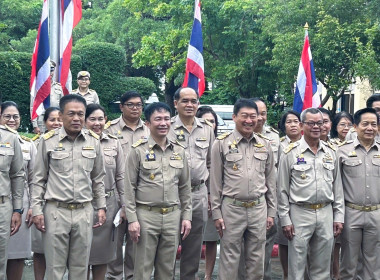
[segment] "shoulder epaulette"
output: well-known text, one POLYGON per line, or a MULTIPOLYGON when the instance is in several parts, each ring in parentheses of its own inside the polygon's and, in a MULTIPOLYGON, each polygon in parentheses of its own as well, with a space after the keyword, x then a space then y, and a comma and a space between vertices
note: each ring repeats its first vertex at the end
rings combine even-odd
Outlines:
POLYGON ((299 143, 297 142, 292 142, 294 143, 290 143, 284 150, 285 155, 286 154, 288 153, 293 149, 299 145, 299 143))
POLYGON ((116 139, 118 139, 118 137, 113 135, 110 133, 106 134, 111 138, 116 139))
POLYGON ((4 125, 7 130, 15 134, 17 134, 17 131, 11 128, 7 125, 6 124, 4 125))
POLYGON ((353 126, 350 130, 351 133, 356 132, 356 130, 353 126))
POLYGON ((99 135, 94 132, 93 131, 89 129, 88 131, 90 135, 98 140, 100 139, 99 135))
POLYGON ((217 137, 218 140, 223 140, 224 139, 232 133, 232 131, 227 131, 229 132, 224 132, 224 133, 218 136, 217 137))
POLYGON ((79 88, 72 90, 72 93, 78 93, 79 92, 79 88))
POLYGON ((96 93, 96 91, 92 89, 87 90, 91 93, 96 93))
POLYGON ((45 140, 47 140, 53 136, 55 134, 55 130, 52 130, 46 133, 42 136, 45 140))
POLYGON ((334 145, 329 141, 326 142, 322 141, 323 144, 327 146, 331 149, 335 151, 336 151, 336 149, 334 145))
POLYGON ((183 148, 185 149, 185 146, 181 144, 178 140, 174 140, 176 141, 171 141, 171 143, 178 145, 183 148))
POLYGON ((209 121, 205 119, 204 118, 204 122, 211 127, 213 127, 212 123, 209 121))
POLYGON ((30 139, 33 141, 35 141, 41 137, 41 134, 36 134, 35 136, 30 139))
POLYGON ((111 123, 111 121, 109 121, 105 124, 104 129, 108 129, 110 127, 111 123))
POLYGON ((266 140, 270 141, 270 139, 262 134, 261 133, 257 133, 258 136, 266 140))
POLYGON ((279 132, 275 129, 273 127, 269 127, 271 128, 269 129, 277 134, 279 134, 279 132))
POLYGON ((133 144, 132 145, 133 148, 135 148, 142 144, 147 142, 147 139, 140 139, 133 144))
MULTIPOLYGON (((116 124, 120 121, 120 117, 116 119, 115 119, 111 121, 110 120, 110 125, 116 124)), ((107 123, 108 123, 108 122, 107 121, 107 123)))
POLYGON ((279 139, 280 141, 281 142, 282 142, 287 138, 284 136, 279 139))
POLYGON ((24 140, 28 142, 32 141, 31 140, 30 138, 23 135, 20 135, 20 137, 24 140))
POLYGON ((176 120, 176 116, 173 116, 171 119, 171 123, 174 123, 176 120))
POLYGON ((351 143, 355 140, 346 140, 344 141, 337 146, 340 147, 347 144, 351 143))

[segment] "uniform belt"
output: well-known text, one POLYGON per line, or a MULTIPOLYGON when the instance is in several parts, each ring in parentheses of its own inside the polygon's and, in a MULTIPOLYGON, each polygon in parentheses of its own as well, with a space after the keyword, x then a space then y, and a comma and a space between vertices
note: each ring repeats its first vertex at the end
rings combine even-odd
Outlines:
POLYGON ((107 198, 115 195, 115 191, 113 188, 111 191, 105 192, 105 197, 107 198))
POLYGON ((361 211, 369 212, 374 211, 380 209, 380 204, 376 205, 372 205, 366 206, 359 205, 347 202, 345 202, 345 205, 350 208, 361 211))
POLYGON ((0 204, 2 204, 9 200, 9 196, 0 196, 0 204))
POLYGON ((204 180, 201 180, 201 183, 198 185, 192 185, 191 187, 191 191, 194 192, 200 190, 201 188, 204 184, 204 180))
POLYGON ((229 203, 234 205, 242 207, 249 208, 253 207, 265 201, 265 196, 263 195, 258 198, 259 199, 246 201, 239 200, 235 198, 231 198, 227 196, 224 196, 223 199, 224 200, 229 203))
POLYGON ((137 208, 144 209, 144 210, 156 212, 162 214, 166 214, 174 211, 180 208, 176 205, 169 207, 164 207, 150 206, 142 204, 137 204, 137 208))
POLYGON ((89 204, 89 202, 81 203, 69 203, 54 201, 46 201, 49 203, 54 204, 59 208, 65 208, 71 210, 81 209, 85 207, 85 206, 89 204))
POLYGON ((327 203, 311 204, 304 203, 303 205, 302 203, 300 204, 297 203, 298 206, 302 206, 301 207, 315 210, 323 208, 328 205, 331 203, 327 203))

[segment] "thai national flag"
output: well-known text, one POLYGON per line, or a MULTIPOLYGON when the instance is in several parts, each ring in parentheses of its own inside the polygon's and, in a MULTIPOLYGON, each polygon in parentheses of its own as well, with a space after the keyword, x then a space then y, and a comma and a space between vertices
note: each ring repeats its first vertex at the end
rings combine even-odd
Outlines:
POLYGON ((50 58, 49 35, 49 0, 44 0, 43 5, 42 14, 39 26, 33 54, 31 62, 31 68, 30 91, 32 107, 31 114, 31 118, 32 120, 36 118, 44 112, 44 108, 43 103, 45 99, 49 96, 51 88, 50 69, 50 58))
POLYGON ((194 20, 188 51, 186 63, 186 71, 184 81, 181 87, 190 87, 198 91, 200 97, 202 95, 205 89, 204 67, 203 50, 202 28, 201 21, 201 5, 200 0, 195 0, 195 5, 194 20))
POLYGON ((311 51, 309 43, 308 31, 306 29, 305 34, 305 39, 299 67, 296 85, 296 88, 293 105, 293 110, 300 112, 310 107, 314 107, 315 108, 320 107, 321 103, 319 94, 317 92, 317 86, 311 51))
POLYGON ((60 61, 59 76, 59 80, 62 86, 64 95, 70 94, 71 90, 71 74, 70 67, 72 47, 72 31, 79 22, 82 16, 82 4, 81 0, 61 0, 60 10, 61 14, 60 29, 60 61))

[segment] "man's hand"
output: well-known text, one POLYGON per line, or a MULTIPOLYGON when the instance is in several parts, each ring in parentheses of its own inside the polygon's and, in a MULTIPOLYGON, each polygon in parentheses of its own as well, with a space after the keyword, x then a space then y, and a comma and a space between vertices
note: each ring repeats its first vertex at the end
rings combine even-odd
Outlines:
POLYGON ((294 227, 292 224, 287 226, 282 227, 284 236, 290 241, 292 240, 295 235, 294 227))
POLYGON ((181 235, 183 235, 182 240, 183 240, 189 235, 191 228, 191 221, 187 220, 183 220, 181 226, 181 235))
POLYGON ((224 237, 223 236, 223 231, 225 228, 224 220, 222 219, 218 219, 214 221, 214 224, 218 233, 219 233, 220 238, 224 237))
POLYGON ((36 134, 40 134, 41 132, 39 127, 35 127, 34 129, 33 127, 33 132, 36 134))
POLYGON ((137 243, 139 241, 140 233, 140 226, 139 222, 131 222, 133 223, 129 223, 128 228, 129 233, 132 240, 132 241, 137 243))
POLYGON ((333 226, 334 237, 336 237, 340 235, 343 229, 343 225, 344 225, 343 223, 335 222, 334 221, 333 226))
POLYGON ((267 224, 266 228, 267 230, 271 229, 274 224, 274 218, 272 217, 267 217, 267 224))
POLYGON ((211 204, 210 195, 208 195, 208 217, 212 217, 212 213, 211 204))
POLYGON ((27 212, 26 216, 25 221, 27 224, 28 228, 30 228, 33 223, 32 213, 32 209, 29 209, 27 212))
POLYGON ((99 209, 98 212, 98 221, 94 226, 93 224, 93 228, 96 228, 102 226, 106 221, 106 214, 104 209, 99 209))
POLYGON ((120 215, 120 219, 119 223, 121 224, 125 221, 127 221, 127 219, 126 212, 124 207, 122 207, 121 210, 120 215))
POLYGON ((21 214, 17 212, 13 212, 11 220, 11 232, 10 234, 11 236, 15 234, 19 229, 21 225, 21 219, 22 215, 21 214))
POLYGON ((44 215, 38 215, 33 217, 33 222, 38 230, 42 232, 45 232, 46 231, 44 221, 44 215))

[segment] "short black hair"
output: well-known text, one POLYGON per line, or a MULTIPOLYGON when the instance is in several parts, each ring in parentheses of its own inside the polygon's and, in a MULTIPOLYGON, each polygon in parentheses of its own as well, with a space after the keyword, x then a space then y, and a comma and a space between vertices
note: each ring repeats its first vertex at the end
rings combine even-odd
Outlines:
POLYGON ((233 112, 234 115, 237 115, 239 111, 243 108, 252 108, 256 110, 256 113, 258 113, 258 108, 256 104, 253 100, 244 98, 241 98, 237 100, 234 105, 233 112))
POLYGON ((43 120, 45 123, 48 119, 51 113, 55 111, 59 111, 61 110, 57 107, 50 107, 46 109, 45 112, 43 119, 43 120))
POLYGON ((288 110, 290 111, 285 112, 281 118, 280 123, 280 128, 282 132, 286 134, 286 130, 285 126, 286 120, 289 115, 293 115, 296 116, 299 122, 301 121, 300 118, 300 114, 296 111, 292 110, 288 110))
POLYGON ((214 132, 215 136, 217 135, 218 121, 217 115, 213 109, 209 106, 202 106, 198 108, 196 115, 196 117, 201 118, 202 118, 204 114, 209 113, 211 113, 213 116, 215 120, 215 127, 214 132))
POLYGON ((317 109, 323 114, 327 114, 329 118, 330 121, 332 121, 332 116, 331 111, 325 108, 321 107, 317 109))
POLYGON ((377 124, 379 124, 379 119, 375 109, 371 108, 363 108, 365 109, 361 109, 355 112, 354 117, 354 123, 358 126, 361 120, 361 116, 366 113, 371 113, 375 115, 376 117, 377 124))
POLYGON ((144 109, 144 113, 146 121, 150 122, 151 115, 155 112, 157 111, 160 112, 164 111, 169 113, 170 116, 171 112, 170 108, 166 103, 160 102, 155 102, 150 104, 144 109))
POLYGON ((106 115, 106 113, 104 107, 99 104, 89 104, 86 109, 85 118, 86 120, 94 111, 99 110, 101 110, 104 114, 105 117, 106 115))
POLYGON ((144 104, 142 95, 139 92, 135 91, 128 91, 121 96, 119 102, 120 100, 120 105, 122 105, 129 100, 133 98, 140 98, 142 104, 144 104))
POLYGON ((379 101, 380 101, 380 94, 375 94, 371 95, 367 100, 366 103, 366 107, 368 108, 372 108, 374 102, 379 101))
POLYGON ((347 112, 343 111, 342 111, 335 115, 335 116, 332 122, 332 125, 330 133, 331 134, 331 138, 336 138, 339 136, 337 130, 338 123, 339 123, 342 118, 346 118, 350 120, 353 125, 354 121, 352 115, 347 112))
POLYGON ((6 108, 7 109, 9 107, 15 107, 19 112, 19 106, 13 101, 6 101, 2 103, 1 106, 1 113, 2 115, 6 108))
POLYGON ((197 90, 190 87, 181 87, 177 89, 174 94, 174 100, 178 101, 180 98, 180 94, 183 89, 187 89, 188 88, 194 90, 195 94, 196 92, 197 98, 198 100, 199 98, 199 94, 197 90))
POLYGON ((82 103, 86 109, 87 106, 86 101, 82 96, 81 96, 77 94, 69 94, 64 96, 60 99, 59 106, 61 113, 63 113, 66 105, 67 103, 72 102, 82 103))
POLYGON ((306 116, 308 112, 309 113, 313 115, 318 114, 320 114, 323 119, 323 115, 322 113, 319 109, 310 107, 311 108, 308 108, 301 112, 300 119, 301 117, 301 121, 303 124, 306 120, 306 116))

